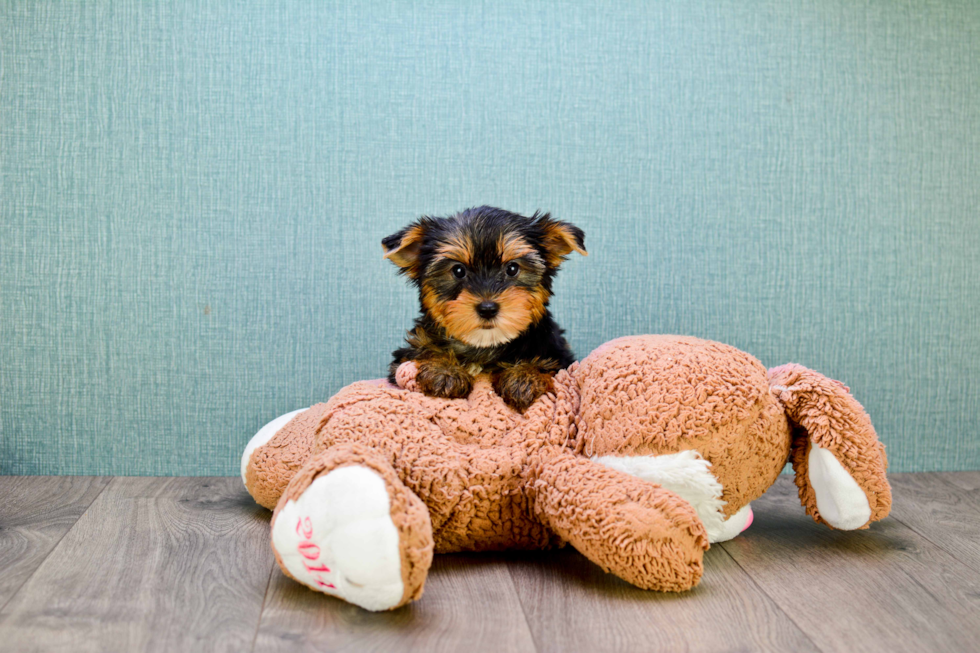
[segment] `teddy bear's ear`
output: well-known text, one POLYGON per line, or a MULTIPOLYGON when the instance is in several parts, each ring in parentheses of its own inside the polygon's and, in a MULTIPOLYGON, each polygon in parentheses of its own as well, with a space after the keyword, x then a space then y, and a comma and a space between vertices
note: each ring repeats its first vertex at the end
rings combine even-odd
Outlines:
POLYGON ((581 229, 569 223, 552 219, 550 214, 545 214, 537 218, 537 222, 543 233, 543 241, 546 252, 548 265, 556 267, 562 263, 568 254, 574 251, 584 256, 588 256, 584 243, 585 234, 581 229))
POLYGON ((419 257, 425 232, 425 225, 422 221, 413 223, 396 233, 381 240, 384 253, 383 258, 390 260, 401 269, 402 273, 408 274, 411 278, 417 278, 419 257))

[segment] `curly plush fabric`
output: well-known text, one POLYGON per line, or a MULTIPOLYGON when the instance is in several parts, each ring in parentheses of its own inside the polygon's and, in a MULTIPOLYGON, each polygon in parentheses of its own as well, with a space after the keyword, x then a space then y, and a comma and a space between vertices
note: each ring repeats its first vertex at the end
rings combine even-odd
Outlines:
POLYGON ((669 336, 623 337, 603 345, 583 361, 576 375, 583 394, 577 450, 587 456, 663 455, 693 449, 712 464, 712 472, 723 487, 724 512, 727 517, 762 494, 773 483, 784 466, 790 449, 789 429, 786 416, 778 400, 769 392, 765 368, 753 357, 730 346, 700 339, 669 336))
POLYGON ((891 504, 884 453, 865 412, 841 384, 795 364, 768 371, 752 356, 721 343, 674 336, 635 336, 612 341, 555 376, 553 392, 541 397, 523 415, 507 407, 493 391, 487 376, 478 376, 468 398, 447 400, 425 396, 414 389, 414 363, 405 363, 395 374, 400 387, 382 381, 358 382, 295 417, 245 461, 246 486, 259 503, 268 507, 297 501, 326 470, 357 465, 380 475, 390 496, 392 522, 399 533, 404 595, 391 608, 419 597, 432 552, 549 548, 569 543, 601 567, 644 589, 685 591, 698 582, 709 537, 698 510, 719 510, 709 520, 717 527, 730 518, 736 525, 712 537, 733 537, 752 517, 747 505, 772 485, 792 452, 802 504, 820 522, 819 502, 847 527, 862 527, 886 515, 891 504), (692 496, 689 484, 708 478, 700 496, 717 495, 694 506, 681 495, 692 496), (819 450, 820 475, 806 473, 811 446, 819 450), (641 479, 622 470, 647 470, 641 479), (653 464, 671 455, 669 466, 653 464))

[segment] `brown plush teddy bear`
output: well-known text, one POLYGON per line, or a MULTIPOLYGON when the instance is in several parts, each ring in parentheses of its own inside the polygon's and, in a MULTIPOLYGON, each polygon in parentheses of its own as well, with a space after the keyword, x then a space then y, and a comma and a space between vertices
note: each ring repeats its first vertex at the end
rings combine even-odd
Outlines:
POLYGON ((641 588, 681 592, 696 585, 702 573, 702 555, 711 542, 726 541, 745 529, 751 520, 750 502, 764 493, 791 459, 802 504, 815 520, 845 531, 862 528, 888 514, 891 502, 884 452, 867 415, 844 385, 796 364, 766 370, 756 359, 730 346, 689 337, 641 336, 612 340, 555 377, 554 392, 543 396, 522 415, 505 405, 481 376, 467 399, 434 399, 414 390, 414 363, 404 363, 397 373, 399 388, 382 380, 350 384, 327 402, 274 419, 253 438, 243 454, 242 471, 246 487, 258 503, 273 510, 271 543, 283 572, 307 586, 370 610, 393 609, 421 596, 433 552, 545 548, 569 543, 596 564, 641 588))

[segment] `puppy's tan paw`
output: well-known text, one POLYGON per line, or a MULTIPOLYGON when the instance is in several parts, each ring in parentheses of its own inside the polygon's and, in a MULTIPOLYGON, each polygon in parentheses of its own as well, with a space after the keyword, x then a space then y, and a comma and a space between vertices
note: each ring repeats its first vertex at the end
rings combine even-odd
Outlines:
POLYGON ((414 380, 418 388, 426 395, 445 398, 463 398, 469 395, 472 388, 473 378, 466 369, 456 363, 442 359, 429 359, 417 362, 417 373, 414 380))
POLYGON ((529 362, 523 362, 511 365, 506 365, 493 377, 493 385, 494 389, 507 405, 522 413, 542 395, 553 391, 553 372, 545 371, 537 364, 529 362))

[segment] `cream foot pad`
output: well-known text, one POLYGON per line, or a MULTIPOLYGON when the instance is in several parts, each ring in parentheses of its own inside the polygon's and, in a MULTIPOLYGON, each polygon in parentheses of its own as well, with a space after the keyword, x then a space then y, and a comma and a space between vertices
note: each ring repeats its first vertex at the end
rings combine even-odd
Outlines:
POLYGON ((853 530, 864 526, 870 520, 872 511, 866 494, 831 452, 812 442, 807 461, 808 479, 815 493, 817 509, 824 520, 834 528, 842 530, 853 530))
POLYGON ((285 567, 295 579, 315 590, 338 597, 368 610, 377 611, 389 609, 398 604, 404 593, 398 531, 391 518, 389 496, 382 476, 367 467, 354 465, 338 468, 318 478, 295 500, 288 500, 278 514, 272 530, 273 546, 285 567))

